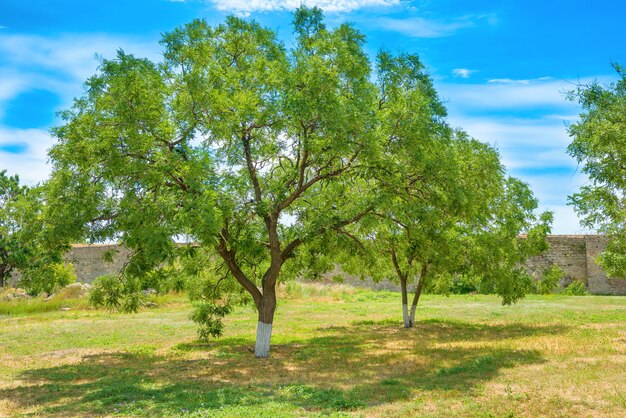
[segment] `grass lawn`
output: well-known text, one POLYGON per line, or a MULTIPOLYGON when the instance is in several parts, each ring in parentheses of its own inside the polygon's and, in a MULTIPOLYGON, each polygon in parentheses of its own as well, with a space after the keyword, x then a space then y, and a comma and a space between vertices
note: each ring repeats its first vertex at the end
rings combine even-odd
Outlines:
POLYGON ((416 326, 408 330, 401 328, 400 295, 395 293, 298 285, 284 292, 276 314, 270 359, 256 360, 253 355, 256 315, 251 307, 240 307, 227 321, 224 337, 205 345, 196 342, 195 327, 188 319, 190 308, 183 296, 161 299, 161 307, 127 315, 86 309, 79 303, 71 310, 34 313, 26 309, 0 317, 0 416, 25 415, 72 416, 240 416, 244 417, 309 416, 533 416, 626 416, 626 297, 531 296, 512 307, 502 307, 497 297, 478 295, 456 296, 424 296, 418 309, 416 326))

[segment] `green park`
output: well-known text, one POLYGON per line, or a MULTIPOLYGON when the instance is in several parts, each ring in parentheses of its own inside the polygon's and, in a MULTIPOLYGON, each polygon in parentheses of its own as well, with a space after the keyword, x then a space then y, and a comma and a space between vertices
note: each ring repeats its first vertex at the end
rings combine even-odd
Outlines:
MULTIPOLYGON (((80 83, 56 80, 76 93, 53 109, 57 113, 44 135, 51 142, 36 149, 46 174, 36 178, 26 158, 30 146, 3 137, 11 129, 0 125, 0 416, 265 417, 626 417, 626 69, 616 61, 608 62, 609 80, 580 79, 558 93, 554 102, 577 115, 557 128, 566 139, 560 154, 503 148, 478 136, 469 111, 465 130, 428 55, 437 44, 423 50, 371 42, 360 26, 386 27, 392 19, 341 15, 359 9, 354 1, 313 1, 287 7, 280 2, 234 2, 206 1, 217 13, 163 28, 147 57, 118 46, 112 54, 100 55, 99 44, 81 44, 98 67, 80 76, 80 83), (545 179, 551 178, 568 205, 546 204, 545 179), (567 160, 563 167, 541 168, 542 158, 567 160), (274 12, 287 17, 280 25, 260 23, 274 12), (576 167, 575 186, 554 180, 558 176, 572 179, 567 163, 576 167), (569 212, 579 226, 564 226, 569 212)), ((419 30, 398 28, 407 38, 442 39, 483 24, 493 31, 502 23, 495 15, 464 15, 448 24, 412 17, 419 30)), ((6 62, 17 62, 26 38, 0 17, 0 50, 14 48, 6 62)), ((514 89, 553 83, 547 79, 488 79, 487 88, 515 85, 514 89)), ((364 1, 375 9, 409 7, 399 0, 364 1)), ((519 124, 521 116, 495 108, 488 116, 519 124)), ((478 70, 456 68, 452 73, 460 86, 478 70)), ((0 79, 0 119, 17 108, 2 105, 5 84, 0 79)), ((545 104, 529 106, 524 117, 535 117, 545 104)), ((38 128, 20 129, 19 135, 39 135, 38 128)), ((191 1, 154 7, 195 7, 191 1)), ((466 99, 478 110, 480 93, 466 99)), ((28 64, 58 66, 52 59, 28 64)), ((50 48, 42 40, 31 48, 50 48)), ((521 93, 506 98, 524 102, 521 93)))

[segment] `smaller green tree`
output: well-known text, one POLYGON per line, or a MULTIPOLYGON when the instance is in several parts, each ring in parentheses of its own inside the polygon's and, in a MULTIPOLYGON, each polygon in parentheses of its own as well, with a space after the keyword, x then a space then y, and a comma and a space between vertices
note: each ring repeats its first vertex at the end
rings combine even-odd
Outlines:
POLYGON ((376 280, 389 279, 399 283, 401 289, 404 327, 412 327, 421 292, 428 287, 449 293, 454 280, 461 276, 471 279, 489 292, 501 294, 504 303, 512 303, 530 290, 530 277, 523 267, 524 260, 543 248, 551 219, 549 213, 537 218, 534 213, 538 203, 527 186, 518 180, 506 177, 497 152, 492 147, 470 138, 462 131, 453 132, 445 123, 446 113, 418 56, 404 54, 397 56, 382 52, 378 55, 377 66, 379 93, 378 109, 384 121, 379 131, 386 140, 383 160, 370 172, 379 184, 380 203, 364 221, 350 227, 350 237, 358 237, 342 264, 347 272, 371 277, 376 280), (415 290, 409 313, 408 288, 414 282, 415 290), (525 232, 529 235, 525 238, 518 236, 525 232))
POLYGON ((42 292, 51 292, 56 286, 63 286, 75 280, 73 268, 64 264, 62 256, 69 247, 64 234, 58 234, 62 230, 60 220, 51 213, 46 202, 46 190, 43 186, 28 187, 20 184, 19 176, 7 176, 5 171, 0 171, 0 287, 4 285, 13 272, 19 270, 21 274, 19 284, 31 294, 38 294, 42 292))
POLYGON ((23 238, 22 229, 19 223, 19 209, 18 201, 26 196, 28 188, 20 184, 18 175, 8 176, 5 169, 0 172, 0 287, 3 287, 15 269, 25 265, 29 254, 31 250, 23 238))

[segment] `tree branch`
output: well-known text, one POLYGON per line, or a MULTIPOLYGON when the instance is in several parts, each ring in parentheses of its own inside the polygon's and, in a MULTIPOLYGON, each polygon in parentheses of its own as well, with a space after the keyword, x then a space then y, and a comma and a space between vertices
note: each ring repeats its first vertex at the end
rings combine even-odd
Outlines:
POLYGON ((235 252, 227 248, 226 236, 228 236, 228 231, 224 228, 219 235, 219 242, 217 248, 218 254, 220 255, 235 278, 240 284, 252 297, 256 305, 259 306, 262 298, 262 294, 255 284, 250 280, 240 268, 235 259, 235 252))
POLYGON ((261 203, 262 195, 259 181, 258 180, 256 169, 252 160, 251 152, 250 147, 250 136, 249 131, 245 131, 247 132, 242 133, 241 139, 244 147, 244 151, 248 172, 254 188, 255 200, 257 203, 261 203))
POLYGON ((347 170, 351 168, 353 163, 356 159, 361 151, 362 147, 359 147, 344 166, 333 171, 322 174, 319 172, 325 168, 330 164, 330 162, 324 167, 319 170, 317 175, 312 178, 305 183, 303 183, 304 173, 304 169, 306 165, 306 159, 308 155, 307 151, 305 150, 302 163, 300 167, 300 176, 298 182, 298 186, 291 195, 277 206, 277 211, 279 212, 285 209, 299 197, 304 192, 315 184, 322 180, 338 176, 347 170))

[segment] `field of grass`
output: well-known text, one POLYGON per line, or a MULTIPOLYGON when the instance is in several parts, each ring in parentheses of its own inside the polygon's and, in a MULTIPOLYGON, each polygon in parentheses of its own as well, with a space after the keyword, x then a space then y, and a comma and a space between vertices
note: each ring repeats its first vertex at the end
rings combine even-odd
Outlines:
POLYGON ((77 304, 73 310, 33 313, 28 310, 0 316, 0 416, 24 415, 73 416, 180 416, 206 417, 349 416, 377 417, 412 416, 599 416, 626 417, 626 297, 531 296, 512 307, 502 307, 497 297, 479 295, 422 297, 414 329, 402 329, 399 294, 360 290, 339 286, 330 288, 296 285, 285 291, 276 314, 270 359, 256 360, 253 355, 256 316, 251 306, 239 308, 227 321, 224 337, 207 344, 196 343, 195 326, 187 319, 191 308, 183 297, 162 298, 160 307, 129 315, 86 309, 77 304))

